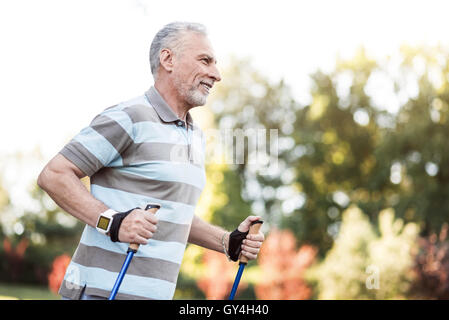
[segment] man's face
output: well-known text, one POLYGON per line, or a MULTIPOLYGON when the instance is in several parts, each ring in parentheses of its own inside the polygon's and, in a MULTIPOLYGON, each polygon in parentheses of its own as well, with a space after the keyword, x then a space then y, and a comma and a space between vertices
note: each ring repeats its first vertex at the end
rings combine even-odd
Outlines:
POLYGON ((178 92, 178 96, 191 107, 200 106, 204 105, 211 89, 216 81, 220 81, 221 79, 218 69, 216 67, 216 60, 210 43, 206 36, 193 32, 189 32, 184 35, 182 48, 175 55, 175 60, 172 77, 174 85, 178 92))

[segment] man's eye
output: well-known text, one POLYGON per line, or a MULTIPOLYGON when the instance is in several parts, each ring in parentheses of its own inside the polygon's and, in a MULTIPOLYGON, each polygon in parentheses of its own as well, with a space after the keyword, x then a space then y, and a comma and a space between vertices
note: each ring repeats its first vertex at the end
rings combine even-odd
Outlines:
POLYGON ((209 62, 207 58, 206 58, 202 58, 204 59, 200 59, 207 65, 209 62))

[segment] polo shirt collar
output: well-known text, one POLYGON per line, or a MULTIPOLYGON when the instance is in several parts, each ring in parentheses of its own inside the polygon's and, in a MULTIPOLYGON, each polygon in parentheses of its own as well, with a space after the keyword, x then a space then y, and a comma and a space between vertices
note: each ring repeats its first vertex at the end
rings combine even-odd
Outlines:
MULTIPOLYGON (((145 94, 150 103, 153 107, 157 113, 160 118, 165 122, 175 122, 182 121, 174 112, 153 85, 145 94)), ((186 120, 189 125, 193 127, 193 120, 189 112, 187 112, 186 120)))

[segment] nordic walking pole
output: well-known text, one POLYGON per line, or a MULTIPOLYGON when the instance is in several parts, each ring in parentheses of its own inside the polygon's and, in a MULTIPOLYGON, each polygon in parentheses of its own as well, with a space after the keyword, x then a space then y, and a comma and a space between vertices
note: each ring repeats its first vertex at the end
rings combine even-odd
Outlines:
MULTIPOLYGON (((229 300, 233 300, 237 290, 243 271, 245 267, 248 262, 248 260, 245 256, 241 255, 240 258, 239 267, 229 298, 229 300)), ((263 223, 263 221, 259 220, 252 222, 248 234, 255 234, 259 232, 259 230, 263 223)))
MULTIPOLYGON (((114 300, 117 293, 131 261, 133 257, 134 254, 138 251, 139 245, 140 244, 130 244, 127 251, 127 256, 125 260, 118 276, 115 283, 108 300, 114 300)), ((160 208, 160 204, 156 204, 150 203, 145 207, 145 211, 149 211, 150 213, 155 214, 158 209, 160 208)))

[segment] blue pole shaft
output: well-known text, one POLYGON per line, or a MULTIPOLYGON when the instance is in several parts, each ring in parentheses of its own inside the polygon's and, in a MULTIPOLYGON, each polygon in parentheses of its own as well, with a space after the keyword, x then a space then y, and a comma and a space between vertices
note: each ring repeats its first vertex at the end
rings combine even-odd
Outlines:
MULTIPOLYGON (((131 244, 128 248, 127 255, 124 263, 123 264, 110 295, 108 300, 114 300, 117 293, 126 273, 134 254, 138 251, 139 245, 140 244, 131 244)), ((145 211, 155 214, 157 210, 161 208, 160 204, 152 203, 148 203, 145 208, 145 211)))
POLYGON ((133 257, 134 253, 135 252, 130 250, 127 255, 126 259, 122 267, 115 283, 108 300, 114 300, 122 281, 125 275, 131 261, 133 257))
POLYGON ((246 265, 246 263, 239 262, 239 268, 233 285, 229 298, 229 300, 233 300, 237 290, 242 274, 244 269, 246 265))

